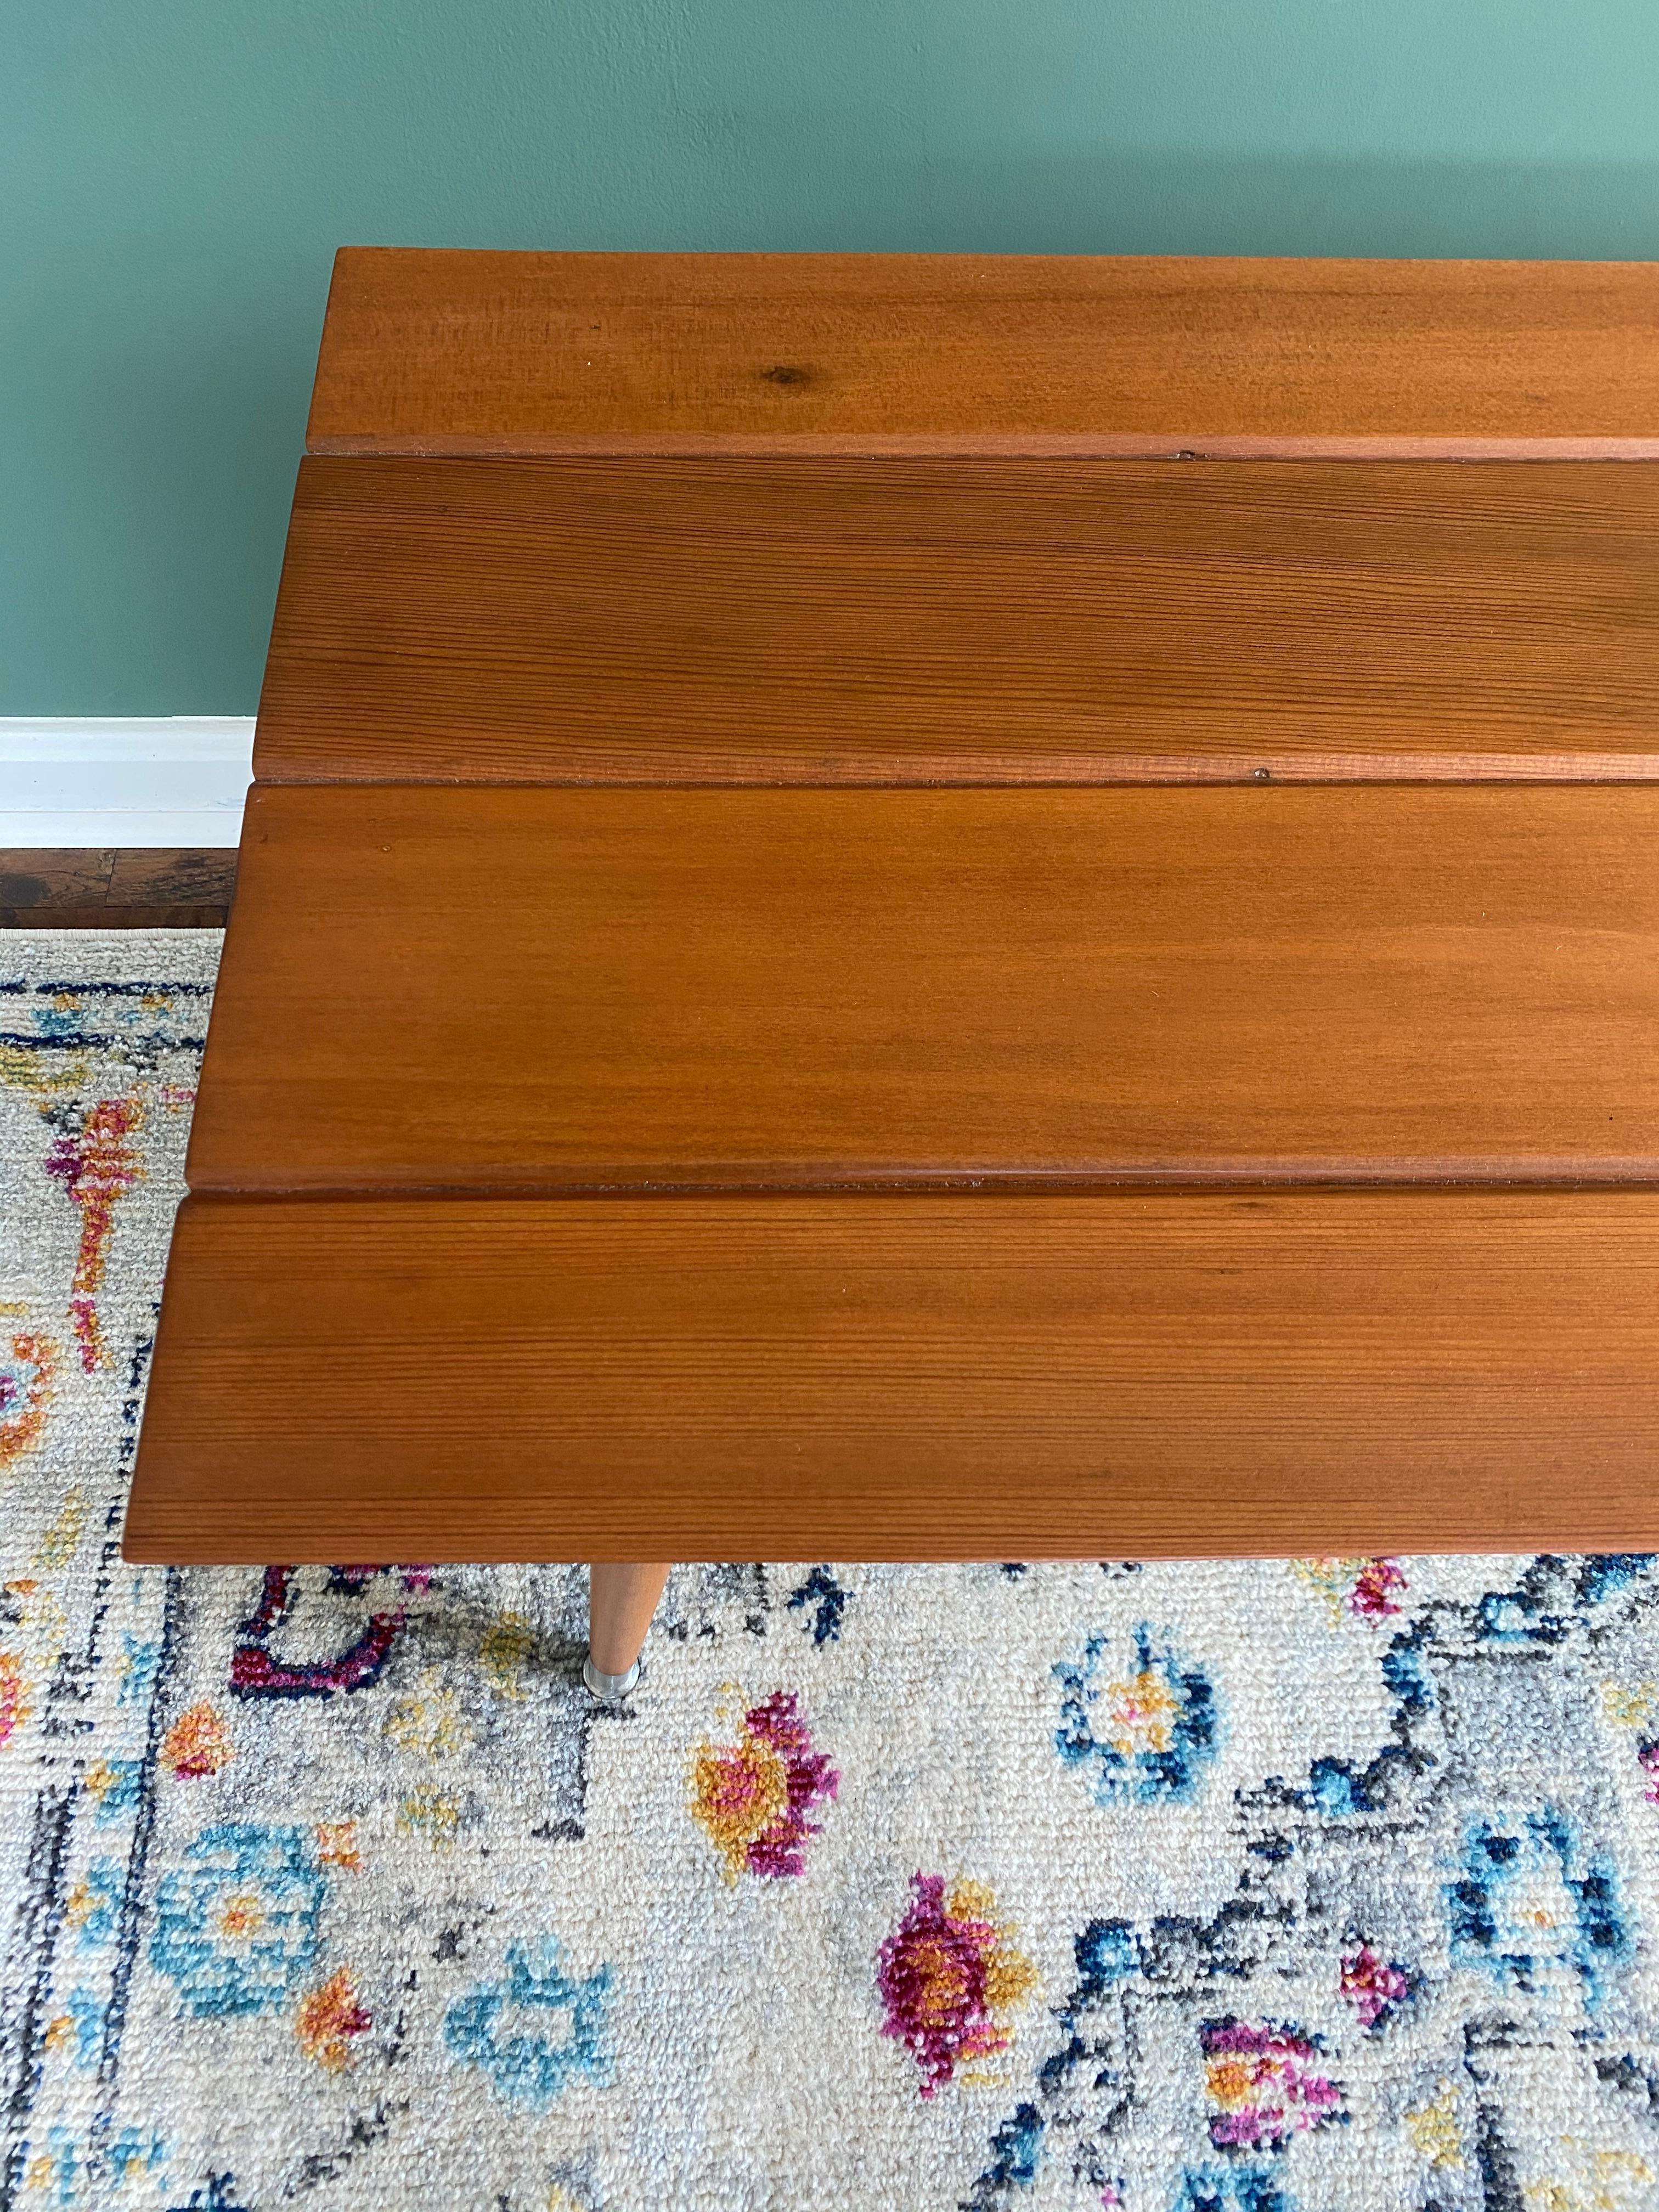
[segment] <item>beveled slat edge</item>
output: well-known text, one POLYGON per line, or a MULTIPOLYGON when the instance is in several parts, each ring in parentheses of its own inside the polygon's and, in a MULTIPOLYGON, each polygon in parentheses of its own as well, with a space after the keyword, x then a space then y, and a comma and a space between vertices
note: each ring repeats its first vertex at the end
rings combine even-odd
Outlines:
MULTIPOLYGON (((705 1521, 634 1516, 621 1499, 614 1510, 565 1527, 566 1541, 556 1551, 547 1546, 544 1522, 531 1515, 514 1521, 494 1512, 481 1528, 476 1509, 423 1516, 398 1504, 377 1510, 371 1501, 339 1511, 319 1542, 313 1514, 285 1516, 277 1501, 263 1511, 258 1528, 240 1540, 204 1538, 195 1515, 151 1513, 123 1531, 120 1557, 134 1566, 331 1565, 348 1559, 416 1559, 434 1564, 516 1565, 564 1562, 614 1553, 688 1560, 813 1559, 899 1564, 970 1564, 1011 1556, 1008 1529, 945 1516, 920 1517, 906 1546, 871 1542, 866 1516, 823 1517, 809 1530, 758 1514, 745 1522, 740 1538, 711 1554, 705 1521)), ((1480 1553, 1659 1553, 1659 1504, 1646 1516, 1598 1512, 1587 1533, 1585 1516, 1512 1522, 1496 1531, 1486 1518, 1451 1519, 1431 1545, 1419 1525, 1377 1515, 1324 1523, 1320 1545, 1292 1551, 1285 1543, 1240 1539, 1211 1551, 1161 1539, 1148 1527, 1103 1524, 1092 1553, 1142 1559, 1252 1559, 1320 1555, 1358 1557, 1480 1553)), ((1034 1540, 1029 1528, 1015 1540, 1021 1559, 1069 1561, 1085 1556, 1076 1540, 1034 1540)))
POLYGON ((255 736, 255 787, 730 789, 773 788, 968 789, 1018 787, 1091 788, 1268 784, 1638 784, 1659 781, 1659 750, 1636 753, 1565 750, 1532 754, 1464 752, 1389 753, 1367 750, 1240 756, 1110 753, 1084 760, 1006 754, 965 764, 961 756, 939 754, 896 762, 876 752, 850 753, 831 769, 819 757, 794 763, 757 753, 753 768, 746 770, 729 755, 693 766, 642 757, 617 759, 603 770, 586 762, 555 773, 552 756, 522 774, 419 771, 389 743, 386 772, 337 768, 327 773, 283 759, 283 738, 255 736))
POLYGON ((722 457, 1144 459, 1185 460, 1464 461, 1651 461, 1659 459, 1659 436, 1507 436, 1454 433, 1306 435, 1048 433, 824 433, 690 432, 392 434, 370 432, 313 435, 308 430, 305 451, 310 454, 422 458, 493 458, 674 459, 722 457))
POLYGON ((356 1176, 296 1178, 289 1170, 259 1180, 222 1176, 187 1158, 185 1182, 191 1195, 212 1200, 559 1200, 823 1197, 1079 1197, 1176 1191, 1213 1195, 1438 1190, 1454 1193, 1659 1191, 1659 1153, 1643 1158, 1580 1160, 1313 1158, 1287 1161, 1240 1159, 1152 1164, 1115 1163, 1042 1169, 969 1165, 850 1167, 842 1163, 712 1164, 701 1174, 643 1164, 570 1172, 483 1169, 437 1177, 418 1171, 385 1170, 372 1182, 356 1176))

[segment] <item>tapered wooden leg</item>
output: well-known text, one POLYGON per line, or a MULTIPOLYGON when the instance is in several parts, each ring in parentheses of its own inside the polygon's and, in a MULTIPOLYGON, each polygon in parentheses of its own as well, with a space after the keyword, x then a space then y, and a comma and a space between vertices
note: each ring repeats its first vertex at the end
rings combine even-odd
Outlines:
POLYGON ((637 1678, 637 1663, 644 1638, 671 1570, 668 1563, 593 1563, 591 1566, 589 1651, 583 1672, 589 1688, 597 1695, 611 1700, 624 1696, 637 1678))

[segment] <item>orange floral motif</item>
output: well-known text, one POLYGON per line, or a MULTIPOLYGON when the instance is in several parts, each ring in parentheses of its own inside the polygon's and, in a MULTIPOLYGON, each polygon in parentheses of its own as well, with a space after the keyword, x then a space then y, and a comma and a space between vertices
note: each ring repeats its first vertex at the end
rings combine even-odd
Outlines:
POLYGON ((104 1364, 105 1353, 95 1303, 102 1283, 116 1201, 143 1176, 142 1164, 129 1141, 143 1126, 143 1109, 137 1098, 105 1098, 89 1109, 78 1133, 59 1138, 46 1159, 46 1172, 60 1182, 82 1215, 82 1232, 69 1306, 83 1370, 90 1374, 104 1364))
POLYGON ((362 1863, 356 1837, 356 1823, 351 1820, 316 1824, 314 1831, 319 1863, 351 1871, 361 1871, 362 1863))
POLYGON ((362 2008, 349 1971, 343 1968, 301 2002, 295 2020, 295 2035, 306 2054, 332 2073, 348 2067, 352 2057, 351 2039, 366 2033, 373 2025, 371 2015, 362 2008))
POLYGON ((222 1717, 211 1705, 204 1701, 191 1707, 173 1724, 163 1739, 162 1759, 172 1772, 179 1778, 199 1778, 216 1774, 234 1755, 234 1747, 222 1717))
POLYGON ((21 1331, 9 1336, 9 1356, 0 1348, 0 1468, 22 1455, 38 1442, 45 1425, 46 1406, 52 1394, 56 1371, 56 1347, 48 1338, 21 1331))

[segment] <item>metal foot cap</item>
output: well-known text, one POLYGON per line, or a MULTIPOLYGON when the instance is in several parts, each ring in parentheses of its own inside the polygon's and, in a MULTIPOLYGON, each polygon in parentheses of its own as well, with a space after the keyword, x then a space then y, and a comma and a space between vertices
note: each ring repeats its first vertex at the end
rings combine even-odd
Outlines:
POLYGON ((590 1692, 603 1702, 614 1704, 621 1701, 635 1688, 640 1680, 641 1669, 640 1661, 636 1660, 624 1674, 611 1674, 596 1668, 590 1655, 584 1657, 581 1677, 590 1692))

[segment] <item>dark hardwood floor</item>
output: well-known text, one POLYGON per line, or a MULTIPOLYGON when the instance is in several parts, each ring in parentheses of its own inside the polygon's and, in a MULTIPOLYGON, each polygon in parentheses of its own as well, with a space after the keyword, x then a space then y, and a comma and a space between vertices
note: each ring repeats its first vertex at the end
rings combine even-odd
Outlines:
POLYGON ((225 926, 234 891, 237 864, 236 848, 0 848, 0 928, 218 928, 225 926))

